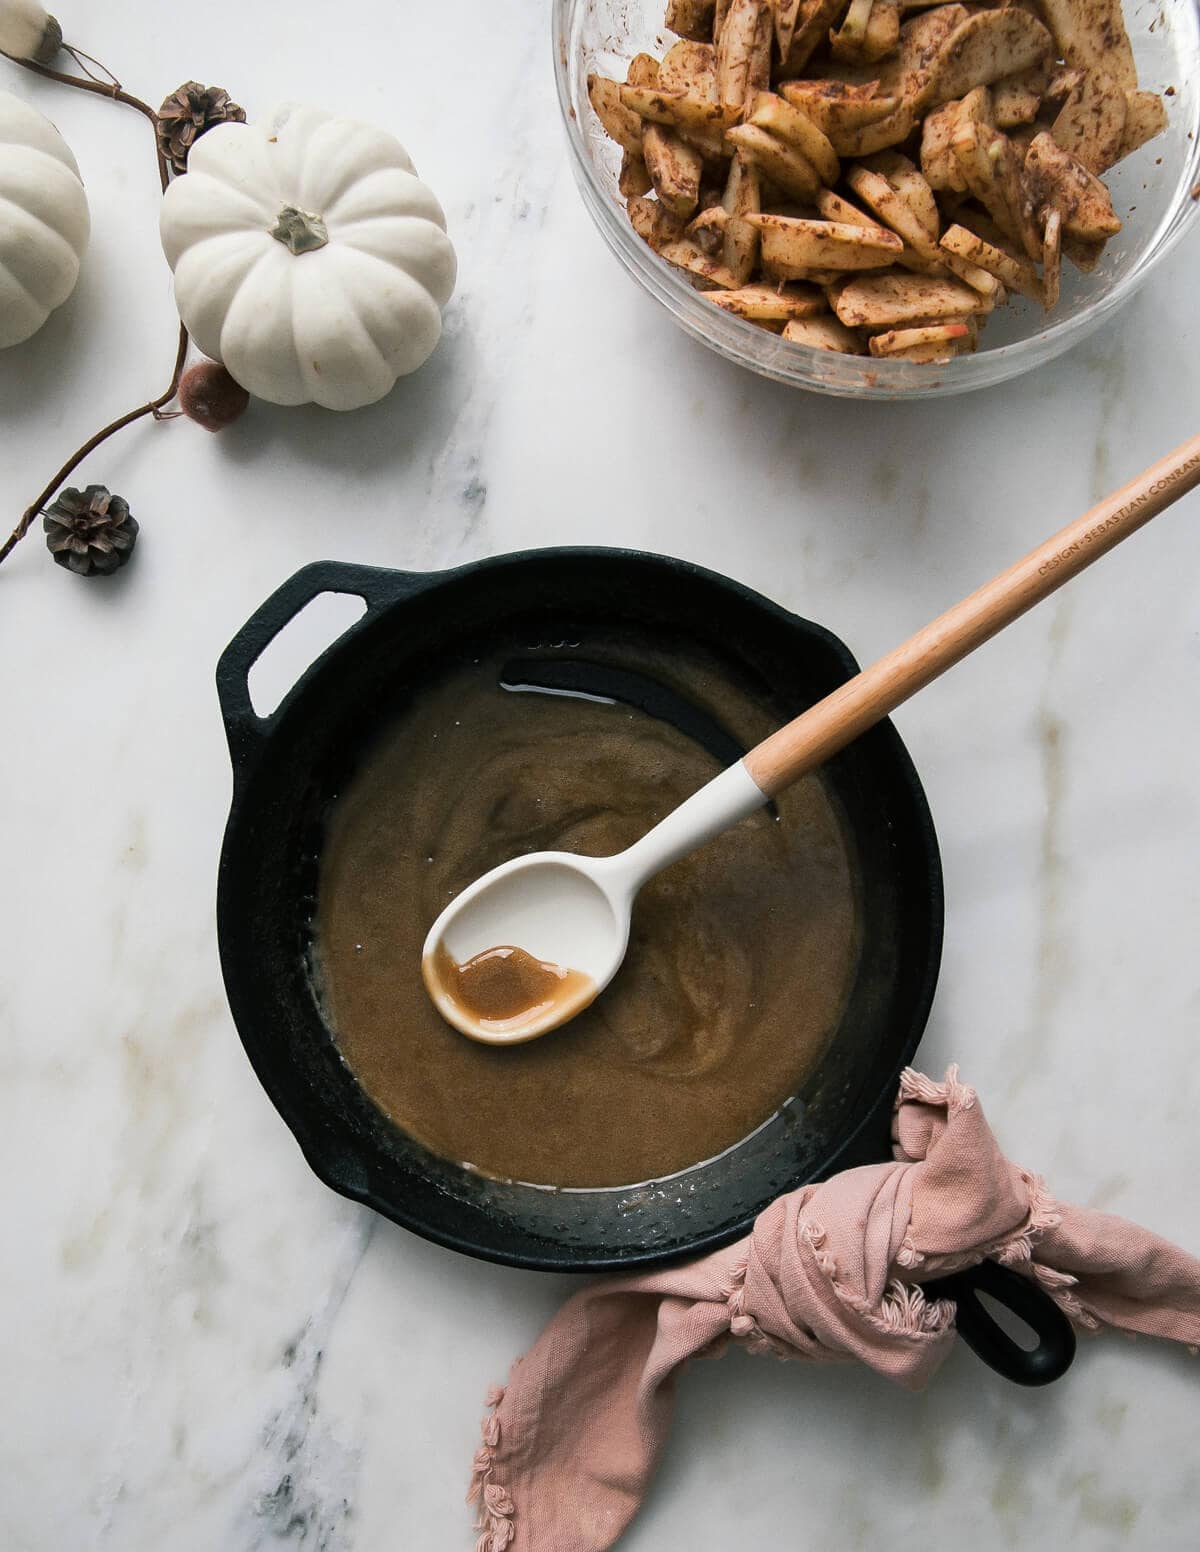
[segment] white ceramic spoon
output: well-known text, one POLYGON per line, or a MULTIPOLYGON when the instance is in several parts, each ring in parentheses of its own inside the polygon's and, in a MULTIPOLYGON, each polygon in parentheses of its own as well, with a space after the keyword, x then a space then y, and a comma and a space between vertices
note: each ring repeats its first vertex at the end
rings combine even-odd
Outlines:
POLYGON ((435 920, 424 945, 422 967, 427 988, 441 1014, 465 1035, 488 1044, 517 1044, 559 1027, 587 1006, 613 978, 626 953, 633 900, 646 879, 744 818, 884 718, 888 713, 1200 482, 1200 438, 1196 436, 767 739, 693 795, 625 852, 604 858, 543 851, 501 864, 462 891, 435 920), (454 998, 446 974, 447 958, 459 965, 500 946, 517 946, 538 960, 576 972, 527 1016, 484 1021, 454 998))

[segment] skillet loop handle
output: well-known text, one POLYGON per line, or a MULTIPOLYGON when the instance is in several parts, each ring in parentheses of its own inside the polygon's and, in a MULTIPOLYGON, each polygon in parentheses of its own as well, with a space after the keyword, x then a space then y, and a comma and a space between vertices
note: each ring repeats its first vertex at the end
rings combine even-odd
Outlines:
POLYGON ((350 629, 358 629, 383 606, 422 591, 429 583, 429 576, 337 562, 317 562, 302 568, 265 600, 230 642, 219 659, 216 676, 217 690, 235 772, 243 765, 261 741, 275 714, 263 719, 255 713, 248 689, 249 671, 274 638, 313 600, 327 591, 361 597, 367 605, 367 614, 350 629))
POLYGON ((1067 1317, 1043 1289, 1030 1279, 989 1259, 979 1264, 926 1285, 926 1293, 956 1301, 956 1329, 978 1358, 1002 1377, 1024 1386, 1041 1386, 1059 1379, 1071 1365, 1076 1351, 1076 1335, 1067 1317), (977 1296, 983 1291, 1032 1329, 1038 1339, 1036 1347, 1026 1350, 1004 1331, 977 1296))

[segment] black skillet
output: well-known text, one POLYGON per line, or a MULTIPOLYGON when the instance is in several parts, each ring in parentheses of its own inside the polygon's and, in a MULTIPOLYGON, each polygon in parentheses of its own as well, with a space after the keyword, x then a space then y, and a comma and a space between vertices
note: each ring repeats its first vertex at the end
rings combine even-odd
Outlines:
MULTIPOLYGON (((913 766, 891 722, 879 724, 826 765, 823 774, 843 812, 860 870, 864 948, 857 983, 826 1059, 779 1115, 731 1153, 676 1176, 628 1190, 560 1191, 489 1180, 429 1154, 376 1109, 340 1058, 322 1013, 312 974, 311 937, 325 816, 375 734, 442 665, 474 656, 498 636, 523 631, 543 674, 587 674, 587 642, 624 625, 703 644, 783 724, 856 672, 857 664, 837 637, 724 577, 677 560, 615 549, 556 549, 498 557, 442 573, 416 574, 322 562, 301 569, 262 605, 221 656, 217 677, 235 784, 219 870, 218 925, 223 974, 235 1022, 259 1079, 321 1180, 426 1238, 476 1257, 523 1267, 600 1272, 660 1263, 709 1251, 747 1233, 760 1210, 779 1194, 848 1166, 890 1157, 890 1109, 900 1072, 913 1056, 928 1016, 940 960, 943 906, 940 862, 931 818, 913 766), (256 716, 247 689, 247 672, 274 637, 309 601, 326 592, 358 595, 368 605, 365 615, 313 664, 270 717, 256 716)), ((1070 1323, 1035 1285, 992 1262, 938 1287, 958 1301, 958 1329, 987 1364, 1017 1383, 1042 1384, 1065 1372, 1075 1348, 1070 1323), (999 1328, 978 1300, 980 1290, 1002 1301, 1035 1331, 1039 1345, 1027 1352, 999 1328)), ((619 694, 660 715, 675 715, 648 680, 636 675, 619 694)), ((703 714, 687 731, 708 740, 703 714)))

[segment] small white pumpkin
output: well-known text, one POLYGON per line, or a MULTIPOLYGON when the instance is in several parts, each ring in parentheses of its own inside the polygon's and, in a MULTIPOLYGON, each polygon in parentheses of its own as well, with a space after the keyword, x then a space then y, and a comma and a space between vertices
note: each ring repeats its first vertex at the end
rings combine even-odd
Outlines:
POLYGON ((41 113, 10 93, 0 91, 0 349, 28 340, 73 292, 91 233, 88 204, 74 156, 57 129, 41 113))
POLYGON ((457 264, 441 207, 394 136, 375 127, 306 107, 290 106, 277 111, 267 125, 220 124, 199 137, 189 153, 187 173, 173 182, 164 199, 160 226, 163 248, 174 272, 177 309, 200 349, 221 363, 248 392, 277 405, 311 402, 345 411, 376 401, 427 359, 441 336, 441 310, 453 291, 457 264))
POLYGON ((63 40, 61 28, 57 20, 46 12, 36 0, 0 0, 0 50, 18 60, 31 60, 44 64, 50 63, 61 47, 63 40))

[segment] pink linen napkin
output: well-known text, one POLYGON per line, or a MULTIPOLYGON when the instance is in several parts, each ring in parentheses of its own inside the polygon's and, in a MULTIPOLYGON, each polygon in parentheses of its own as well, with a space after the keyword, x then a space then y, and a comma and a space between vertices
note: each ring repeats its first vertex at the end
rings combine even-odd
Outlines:
POLYGON ((814 1361, 858 1359, 912 1391, 924 1388, 955 1342, 954 1303, 926 1299, 919 1283, 992 1257, 1040 1282, 1077 1326, 1094 1330, 1107 1325, 1200 1345, 1200 1261, 1143 1228, 1118 1217, 1053 1201, 1038 1178, 1003 1158, 973 1091, 950 1068, 942 1085, 910 1069, 902 1074, 893 1125, 895 1161, 856 1168, 783 1197, 761 1213, 749 1238, 688 1265, 599 1281, 571 1299, 512 1370, 507 1387, 490 1391, 468 1499, 479 1503, 477 1552, 608 1552, 637 1512, 670 1430, 676 1373, 693 1357, 717 1355, 731 1337, 755 1351, 814 1361))

